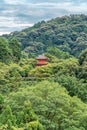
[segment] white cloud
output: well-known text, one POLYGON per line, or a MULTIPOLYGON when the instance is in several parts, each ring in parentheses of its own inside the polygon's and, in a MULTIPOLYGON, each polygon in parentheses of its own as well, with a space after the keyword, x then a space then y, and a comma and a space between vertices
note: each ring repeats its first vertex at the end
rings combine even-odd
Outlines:
POLYGON ((24 4, 25 2, 25 0, 4 0, 5 3, 15 5, 20 4, 24 4))
MULTIPOLYGON (((45 9, 43 8, 47 9, 45 8, 51 9, 49 8, 54 9, 64 9, 71 12, 87 12, 87 3, 83 2, 85 3, 77 3, 75 6, 75 3, 71 1, 72 2, 69 1, 65 2, 61 2, 51 3, 47 2, 41 3, 32 4, 32 3, 26 5, 31 7, 34 8, 42 9, 40 8, 45 9)), ((44 11, 45 11, 45 10, 44 9, 44 11)))
POLYGON ((0 28, 6 27, 11 28, 21 28, 31 26, 34 24, 22 23, 16 23, 11 19, 9 18, 5 19, 7 18, 3 19, 4 20, 0 21, 0 28), (8 21, 5 21, 6 20, 8 21))
POLYGON ((71 5, 67 10, 71 12, 72 13, 76 13, 74 12, 79 13, 87 13, 87 4, 85 3, 77 5, 71 5))
POLYGON ((0 17, 1 21, 0 19, 0 35, 5 34, 10 34, 8 33, 13 32, 14 29, 14 31, 19 30, 24 29, 24 28, 33 26, 33 24, 27 23, 23 23, 19 21, 19 23, 16 23, 14 18, 8 17, 2 17, 4 16, 0 17))
POLYGON ((2 31, 0 32, 0 36, 4 34, 10 34, 10 32, 2 31))

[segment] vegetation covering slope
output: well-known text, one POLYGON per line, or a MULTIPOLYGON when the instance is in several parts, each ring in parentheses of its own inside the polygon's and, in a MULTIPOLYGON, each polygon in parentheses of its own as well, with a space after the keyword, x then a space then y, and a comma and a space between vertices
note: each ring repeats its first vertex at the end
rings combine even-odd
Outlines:
POLYGON ((21 32, 16 32, 10 35, 5 35, 6 39, 0 36, 0 130, 87 130, 87 57, 86 28, 83 29, 83 25, 85 27, 87 26, 86 19, 86 15, 72 15, 74 16, 67 17, 57 18, 47 22, 42 22, 35 25, 31 28, 26 29, 21 32), (43 47, 45 54, 48 58, 48 65, 40 67, 36 66, 36 61, 35 56, 42 51, 43 47), (81 42, 75 42, 81 37, 81 42), (57 33, 58 35, 57 43, 55 41, 55 36, 57 39, 57 33), (70 33, 68 28, 71 28, 71 33, 70 33), (62 44, 61 40, 64 40, 64 44, 62 44), (38 34, 39 29, 41 35, 38 34), (60 38, 59 39, 60 33, 62 33, 60 38), (54 40, 51 39, 54 35, 54 40), (77 31, 81 29, 83 31, 77 31), (19 43, 20 40, 23 43, 19 43), (75 30, 72 28, 76 27, 75 30), (52 32, 56 35, 51 34, 52 32), (69 37, 72 35, 73 38, 69 37), (21 49, 21 44, 22 46, 22 52, 21 49), (62 35, 67 37, 62 37, 62 35), (33 34, 35 35, 29 35, 33 34))
POLYGON ((0 62, 8 63, 12 61, 17 62, 20 60, 21 56, 21 45, 20 44, 15 38, 8 41, 4 38, 2 36, 0 39, 0 62))
POLYGON ((39 53, 43 50, 46 51, 48 47, 56 47, 75 56, 78 56, 82 50, 86 49, 87 47, 87 16, 85 15, 73 15, 69 16, 59 17, 46 22, 44 21, 38 23, 33 26, 33 27, 25 29, 20 32, 16 32, 9 34, 11 35, 6 35, 7 38, 12 38, 14 37, 18 39, 22 44, 22 48, 24 52, 35 53, 39 53))

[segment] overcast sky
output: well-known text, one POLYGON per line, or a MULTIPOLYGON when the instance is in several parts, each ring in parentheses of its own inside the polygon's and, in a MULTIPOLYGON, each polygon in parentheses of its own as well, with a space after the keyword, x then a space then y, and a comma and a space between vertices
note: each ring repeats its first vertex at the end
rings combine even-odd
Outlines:
POLYGON ((72 14, 87 14, 87 0, 0 0, 0 35, 6 33, 12 32, 17 30, 18 31, 29 26, 31 26, 39 21, 46 20, 60 16, 62 16, 72 14))

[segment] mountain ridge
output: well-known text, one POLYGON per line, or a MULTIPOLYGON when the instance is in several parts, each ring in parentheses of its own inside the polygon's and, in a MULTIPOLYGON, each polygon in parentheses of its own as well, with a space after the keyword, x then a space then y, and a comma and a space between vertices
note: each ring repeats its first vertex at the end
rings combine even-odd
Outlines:
POLYGON ((14 32, 9 35, 2 35, 4 36, 8 39, 15 37, 20 43, 21 41, 22 46, 22 50, 25 52, 32 53, 36 53, 34 54, 41 53, 43 49, 45 53, 48 47, 55 47, 63 51, 70 53, 70 54, 76 56, 77 58, 81 51, 87 48, 87 15, 80 14, 82 15, 74 15, 59 17, 56 18, 48 21, 42 21, 37 23, 32 27, 27 28, 22 30, 23 31, 15 32, 14 32))

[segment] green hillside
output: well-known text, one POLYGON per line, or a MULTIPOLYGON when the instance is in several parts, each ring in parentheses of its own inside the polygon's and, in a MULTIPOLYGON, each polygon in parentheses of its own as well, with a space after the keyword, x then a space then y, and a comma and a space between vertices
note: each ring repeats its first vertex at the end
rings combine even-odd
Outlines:
POLYGON ((19 32, 14 32, 9 35, 5 35, 5 37, 9 38, 13 38, 14 37, 18 39, 22 44, 22 47, 23 51, 31 53, 40 53, 42 50, 47 51, 47 48, 50 47, 55 47, 66 52, 68 52, 72 55, 76 56, 77 57, 80 53, 83 50, 87 48, 87 16, 85 15, 73 15, 69 16, 65 16, 56 18, 46 22, 44 21, 38 23, 33 26, 33 27, 25 29, 19 32))

